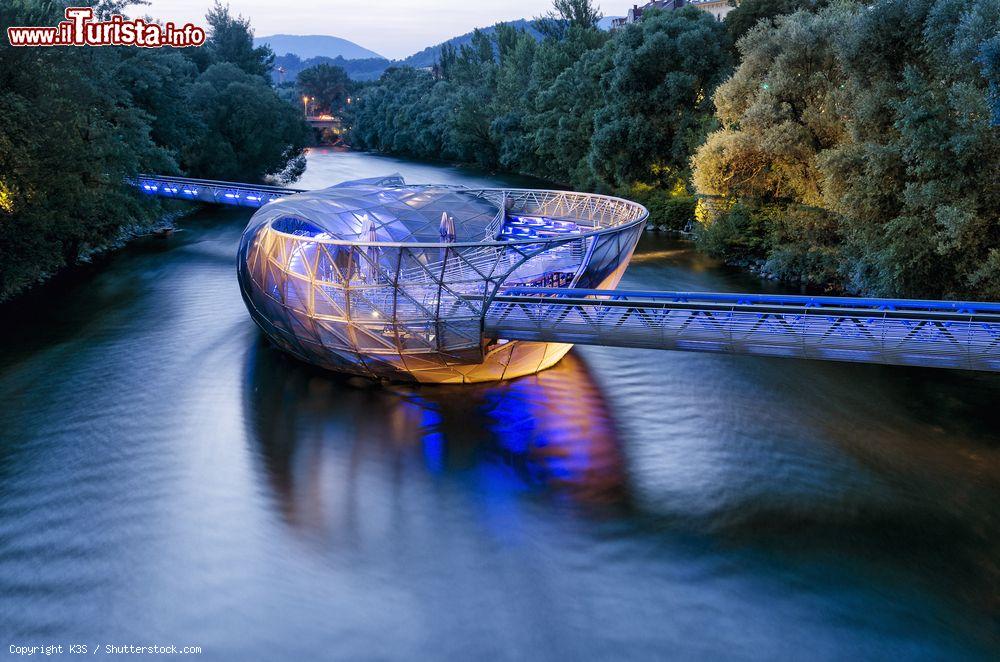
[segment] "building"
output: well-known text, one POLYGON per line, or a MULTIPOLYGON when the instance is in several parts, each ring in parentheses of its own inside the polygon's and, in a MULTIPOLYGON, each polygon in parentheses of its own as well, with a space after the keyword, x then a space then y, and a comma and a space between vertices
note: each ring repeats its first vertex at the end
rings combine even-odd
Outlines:
POLYGON ((572 346, 566 343, 486 337, 483 315, 497 294, 519 288, 556 288, 613 289, 621 278, 645 224, 648 212, 642 206, 622 199, 586 193, 514 189, 468 189, 449 186, 409 185, 397 176, 347 182, 321 190, 296 193, 261 206, 244 232, 239 252, 239 281, 251 316, 277 346, 301 360, 332 370, 381 379, 427 383, 467 383, 507 379, 536 372, 557 363, 572 346))
POLYGON ((709 13, 719 21, 723 20, 732 9, 739 4, 739 0, 654 0, 641 6, 634 4, 625 17, 612 19, 611 30, 618 29, 641 19, 644 12, 654 9, 670 11, 690 5, 709 13))
POLYGON ((718 21, 722 21, 730 11, 739 5, 739 0, 698 0, 690 3, 694 6, 713 15, 718 21))

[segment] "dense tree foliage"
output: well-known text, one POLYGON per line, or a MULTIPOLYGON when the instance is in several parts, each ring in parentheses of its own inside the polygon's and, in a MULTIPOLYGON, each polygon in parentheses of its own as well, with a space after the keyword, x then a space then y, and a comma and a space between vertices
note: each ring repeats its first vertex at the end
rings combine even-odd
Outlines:
POLYGON ((316 114, 327 113, 335 114, 342 111, 352 85, 347 73, 340 67, 322 63, 303 70, 298 75, 296 81, 299 96, 310 97, 313 101, 316 114))
POLYGON ((469 44, 442 53, 438 76, 406 70, 391 70, 378 83, 366 89, 354 119, 353 144, 360 147, 434 158, 447 158, 531 174, 572 185, 603 190, 622 190, 639 185, 672 187, 686 177, 691 153, 713 127, 711 93, 730 71, 731 59, 724 27, 706 13, 694 9, 650 14, 645 20, 611 35, 595 27, 600 14, 588 0, 561 0, 555 4, 555 14, 543 20, 543 41, 510 26, 498 24, 490 34, 477 30, 469 44))
POLYGON ((743 0, 732 10, 725 17, 726 28, 734 44, 761 20, 769 20, 781 15, 791 14, 801 9, 812 10, 817 10, 829 4, 829 0, 743 0))
POLYGON ((612 43, 614 50, 611 69, 601 78, 607 99, 595 116, 595 129, 589 157, 590 166, 600 180, 617 189, 636 183, 669 187, 685 175, 691 155, 713 126, 711 95, 730 71, 730 57, 724 34, 709 14, 690 7, 678 11, 653 13, 634 26, 620 32, 612 43))
POLYGON ((994 125, 1000 126, 1000 31, 994 37, 986 41, 982 46, 979 60, 983 68, 984 75, 989 82, 990 102, 994 125))
POLYGON ((241 16, 232 16, 229 7, 216 0, 215 4, 208 12, 206 17, 209 27, 208 39, 204 47, 209 56, 208 62, 228 62, 238 67, 248 74, 265 77, 269 76, 274 62, 274 55, 269 46, 263 45, 255 47, 252 42, 254 34, 248 19, 241 16))
POLYGON ((725 255, 755 245, 755 256, 771 271, 790 279, 836 283, 853 291, 916 296, 1000 296, 1000 134, 990 122, 989 85, 990 50, 1000 25, 1000 5, 992 0, 882 0, 868 7, 840 4, 816 13, 801 12, 756 26, 738 43, 742 61, 732 78, 717 90, 715 101, 723 128, 709 137, 694 159, 694 180, 699 192, 775 202, 786 201, 818 208, 815 214, 794 213, 754 215, 743 208, 708 229, 709 240, 725 255), (719 243, 715 233, 725 233, 732 241, 719 243))
MULTIPOLYGON (((139 172, 184 173, 204 177, 258 180, 264 175, 281 172, 300 154, 309 134, 296 108, 279 101, 261 74, 266 72, 267 53, 256 53, 256 64, 244 56, 237 65, 219 59, 228 47, 180 50, 111 48, 13 48, 0 39, 0 298, 6 298, 39 278, 115 242, 156 219, 161 211, 154 201, 140 197, 125 181, 139 172)), ((37 0, 16 0, 0 4, 0 25, 53 25, 63 18, 62 4, 37 0)), ((121 5, 105 3, 97 6, 101 14, 121 11, 121 5)), ((232 34, 214 43, 248 43, 232 34)))

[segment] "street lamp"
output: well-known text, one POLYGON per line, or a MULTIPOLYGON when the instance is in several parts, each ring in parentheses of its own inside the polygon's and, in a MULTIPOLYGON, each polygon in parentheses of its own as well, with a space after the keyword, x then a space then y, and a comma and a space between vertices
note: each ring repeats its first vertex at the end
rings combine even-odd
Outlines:
POLYGON ((308 118, 308 103, 309 97, 307 96, 303 96, 302 98, 304 110, 304 116, 308 118))

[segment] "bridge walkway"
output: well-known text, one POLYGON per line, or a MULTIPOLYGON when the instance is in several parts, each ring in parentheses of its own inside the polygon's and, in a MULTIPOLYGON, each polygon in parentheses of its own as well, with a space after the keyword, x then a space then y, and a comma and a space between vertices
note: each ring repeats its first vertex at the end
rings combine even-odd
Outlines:
POLYGON ((674 292, 525 288, 506 289, 489 305, 484 318, 484 335, 495 338, 611 346, 730 353, 992 371, 1000 371, 1000 304, 963 302, 674 292))

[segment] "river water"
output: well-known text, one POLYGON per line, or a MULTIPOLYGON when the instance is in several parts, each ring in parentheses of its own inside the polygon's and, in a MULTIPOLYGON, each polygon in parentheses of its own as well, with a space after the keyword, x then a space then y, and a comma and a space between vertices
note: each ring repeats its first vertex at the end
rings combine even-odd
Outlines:
MULTIPOLYGON (((4 308, 0 369, 0 644, 201 645, 208 659, 797 659, 988 659, 1000 652, 1000 377, 961 372, 608 348, 575 348, 559 366, 535 377, 474 387, 375 388, 315 371, 269 348, 245 312, 235 277, 235 246, 250 211, 206 209, 184 220, 173 237, 147 239, 4 308)), ((646 235, 621 288, 776 292, 775 286, 718 265, 683 242, 646 235)), ((399 171, 411 182, 524 185, 517 179, 362 154, 315 150, 301 187, 399 171)))

